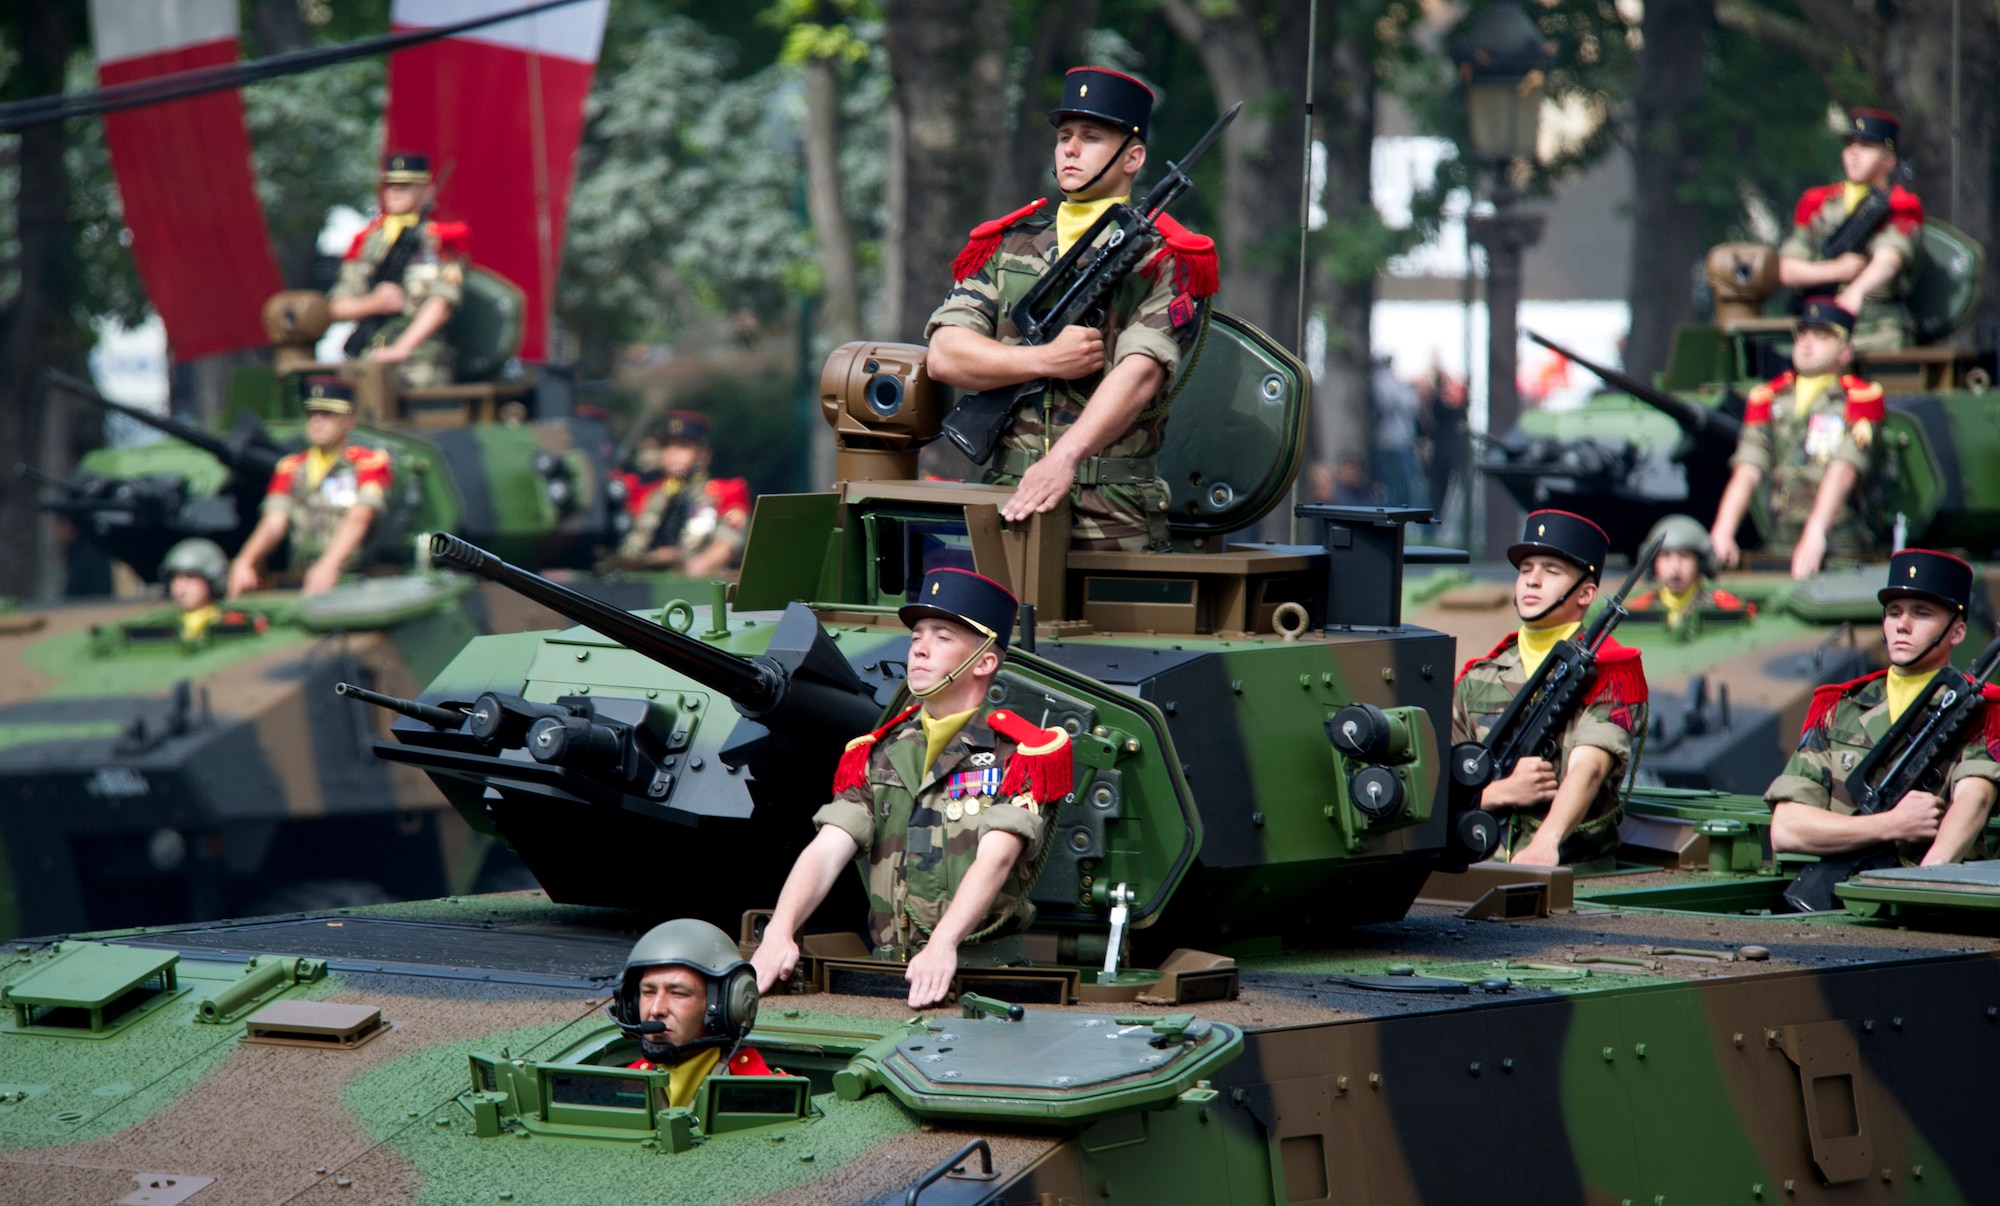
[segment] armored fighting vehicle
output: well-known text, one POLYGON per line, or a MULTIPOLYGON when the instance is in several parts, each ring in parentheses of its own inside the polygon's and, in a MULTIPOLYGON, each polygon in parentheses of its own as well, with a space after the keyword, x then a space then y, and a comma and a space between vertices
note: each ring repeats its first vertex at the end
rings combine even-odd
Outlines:
POLYGON ((1175 403, 1175 553, 1150 557, 1068 552, 1064 515, 1006 528, 986 488, 909 481, 908 454, 937 416, 916 348, 842 348, 822 383, 845 455, 838 492, 763 500, 736 598, 635 613, 599 607, 464 541, 440 536, 436 556, 581 621, 565 631, 480 638, 412 700, 395 700, 386 758, 429 771, 460 812, 516 847, 544 890, 13 943, 0 969, 0 1196, 9 1200, 502 1202, 667 1200, 679 1203, 1493 1202, 1981 1202, 2000 1194, 2000 1165, 1979 1109, 1999 1068, 2000 944, 1978 932, 2000 882, 1982 866, 1876 874, 1841 889, 1851 910, 1806 920, 1768 915, 1785 879, 1761 857, 1750 801, 1702 795, 1745 816, 1741 835, 1717 826, 1703 867, 1576 882, 1568 872, 1469 863, 1483 842, 1437 774, 1452 642, 1400 621, 1400 567, 1436 555, 1402 546, 1403 513, 1315 508, 1316 546, 1215 546, 1288 483, 1304 372, 1254 331, 1216 315, 1207 354, 1175 403), (898 704, 899 604, 921 571, 955 559, 1010 581, 1029 606, 998 692, 1025 716, 1072 731, 1078 772, 1039 882, 1034 964, 961 976, 956 1006, 910 1017, 895 967, 858 952, 859 899, 829 900, 792 993, 765 998, 748 1038, 779 1076, 712 1076, 684 1110, 602 1009, 637 932, 658 917, 693 914, 740 930, 747 951, 841 746, 898 704))

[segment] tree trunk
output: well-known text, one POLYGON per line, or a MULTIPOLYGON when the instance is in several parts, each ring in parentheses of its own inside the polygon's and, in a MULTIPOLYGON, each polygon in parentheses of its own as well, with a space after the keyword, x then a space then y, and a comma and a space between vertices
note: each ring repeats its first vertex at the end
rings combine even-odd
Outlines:
POLYGON ((824 279, 821 333, 836 345, 860 338, 860 282, 855 237, 843 202, 839 166, 840 136, 840 90, 836 64, 826 59, 813 59, 804 64, 808 116, 805 143, 808 178, 808 206, 824 279))
POLYGON ((1704 148, 1688 128, 1688 119, 1704 101, 1708 82, 1702 64, 1708 31, 1714 24, 1713 0, 1646 4, 1641 30, 1644 43, 1636 67, 1631 145, 1634 166, 1633 225, 1639 236, 1632 241, 1629 285, 1630 329, 1624 355, 1626 371, 1644 380, 1666 365, 1674 325, 1692 321, 1692 273, 1706 251, 1700 208, 1676 195, 1682 181, 1694 178, 1704 148))
POLYGON ((950 264, 974 224, 996 215, 983 212, 990 194, 989 182, 999 166, 993 148, 1005 147, 1005 70, 1008 54, 1006 0, 889 0, 886 6, 885 41, 891 71, 891 148, 896 160, 890 171, 891 236, 885 274, 890 278, 885 316, 894 339, 919 340, 929 314, 943 299, 950 284, 950 264))
POLYGON ((1100 6, 1099 0, 1075 0, 1071 3, 1044 5, 1040 11, 1026 51, 1018 106, 1012 117, 1007 160, 994 175, 987 208, 995 214, 1009 212, 1037 198, 1056 195, 1051 173, 1053 136, 1045 115, 1060 102, 1064 71, 1085 64, 1085 38, 1095 24, 1100 6))
MULTIPOLYGON (((59 442, 49 423, 51 408, 41 374, 54 363, 73 368, 82 362, 86 339, 71 317, 69 282, 74 278, 67 216, 71 190, 64 163, 65 126, 58 123, 31 127, 20 134, 17 163, 16 227, 19 248, 17 292, 0 311, 0 464, 29 463, 47 472, 64 474, 70 466, 53 462, 51 450, 59 442)), ((33 596, 51 594, 52 527, 38 509, 38 486, 8 471, 0 474, 0 595, 33 596)), ((14 19, 20 34, 13 84, 19 96, 60 93, 80 22, 72 6, 59 0, 20 0, 14 19)))
MULTIPOLYGON (((1370 321, 1375 294, 1375 272, 1350 281, 1330 272, 1316 273, 1315 298, 1326 307, 1326 366, 1315 398, 1311 452, 1329 465, 1337 465, 1344 455, 1366 462, 1371 445, 1372 417, 1368 388, 1372 357, 1370 321)), ((1322 11, 1322 38, 1314 97, 1319 139, 1326 150, 1327 168, 1322 204, 1330 222, 1370 212, 1372 205, 1372 155, 1375 125, 1376 81, 1367 47, 1352 38, 1328 37, 1329 13, 1322 11)), ((1274 333, 1289 343, 1289 333, 1274 333)))

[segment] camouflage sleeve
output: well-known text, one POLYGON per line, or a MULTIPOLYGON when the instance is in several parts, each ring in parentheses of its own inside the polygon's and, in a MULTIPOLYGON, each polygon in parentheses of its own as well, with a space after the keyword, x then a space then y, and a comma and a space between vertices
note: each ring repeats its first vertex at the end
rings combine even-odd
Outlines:
POLYGON ((266 495, 260 507, 260 514, 266 515, 276 513, 283 514, 290 520, 295 518, 293 501, 289 493, 272 492, 266 495))
POLYGON ((1833 453, 1831 459, 1849 464, 1860 476, 1865 477, 1873 471, 1873 458, 1869 450, 1860 446, 1854 435, 1854 430, 1851 426, 1843 435, 1833 453))
POLYGON ((1811 261, 1818 259, 1817 248, 1810 231, 1806 226, 1795 224, 1788 235, 1781 243, 1778 249, 1779 257, 1811 261))
POLYGON ((1822 809, 1832 808, 1832 755, 1828 748, 1823 729, 1815 729, 1806 734, 1778 777, 1769 786, 1763 798, 1773 807, 1782 802, 1798 803, 1822 809))
POLYGON ((1119 333, 1110 358, 1110 367, 1133 355, 1147 355, 1160 363, 1169 377, 1174 373, 1198 324, 1190 322, 1183 328, 1176 328, 1168 312, 1176 294, 1173 283, 1174 271, 1171 260, 1160 264, 1156 277, 1119 333))
MULTIPOLYGON (((1893 222, 1886 220, 1868 241, 1867 250, 1871 257, 1885 250, 1892 250, 1898 253, 1902 265, 1907 268, 1915 262, 1915 239, 1912 234, 1899 230, 1893 222)), ((1920 237, 1921 229, 1919 225, 1914 237, 1920 237)))
POLYGON ((338 277, 328 294, 329 298, 357 298, 365 295, 369 290, 369 282, 372 275, 372 266, 358 257, 341 260, 338 277))
POLYGON ((1642 730, 1646 715, 1646 705, 1615 703, 1605 701, 1588 705, 1576 714, 1569 724, 1564 745, 1566 750, 1581 746, 1598 748, 1612 755, 1614 762, 1614 777, 1622 777, 1631 757, 1633 733, 1642 730))
POLYGON ((1038 850, 1047 823, 1040 806, 1036 804, 1024 794, 1011 803, 997 803, 981 811, 977 831, 982 839, 986 833, 997 831, 1011 833, 1022 838, 1026 844, 1022 857, 1032 858, 1038 850))
POLYGON ((995 336, 998 325, 1000 298, 993 262, 989 261, 979 272, 955 284, 945 300, 931 315, 925 326, 924 339, 927 343, 939 327, 946 325, 962 327, 991 338, 995 336))
POLYGON ((1454 745, 1479 739, 1465 698, 1464 684, 1461 680, 1453 689, 1451 720, 1451 741, 1454 745))
POLYGON ((811 819, 816 829, 828 825, 835 826, 854 839, 860 851, 865 854, 872 848, 874 828, 870 803, 857 798, 866 789, 850 789, 817 810, 811 819))
MULTIPOLYGON (((1996 761, 1992 743, 1987 740, 1984 734, 1980 732, 1967 741, 1948 777, 1947 794, 1962 781, 1973 778, 1984 779, 2000 787, 2000 761, 1996 761)), ((2000 706, 1988 703, 1987 707, 2000 706)))
POLYGON ((457 259, 440 259, 434 256, 424 256, 413 262, 405 272, 404 278, 407 300, 406 313, 413 313, 415 308, 431 298, 440 298, 455 308, 461 303, 463 291, 463 266, 457 259))
POLYGON ((1768 474, 1772 465, 1770 427, 1766 424, 1744 424, 1741 430, 1737 447, 1729 462, 1732 469, 1741 465, 1748 465, 1768 474))

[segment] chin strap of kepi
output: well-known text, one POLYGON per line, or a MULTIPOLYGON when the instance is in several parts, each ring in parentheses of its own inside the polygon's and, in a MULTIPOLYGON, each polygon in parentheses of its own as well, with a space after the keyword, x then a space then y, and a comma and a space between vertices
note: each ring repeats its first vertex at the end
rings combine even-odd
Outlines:
POLYGON ((912 696, 921 700, 935 695, 951 686, 960 676, 967 672, 978 659, 993 647, 998 635, 978 625, 972 625, 985 636, 980 645, 957 666, 929 688, 920 690, 911 685, 909 689, 912 696))
POLYGON ((1075 194, 1086 192, 1097 184, 1113 165, 1117 163, 1132 142, 1135 135, 1127 134, 1117 149, 1088 181, 1074 189, 1062 190, 1059 170, 1052 166, 1051 173, 1059 189, 1067 200, 1073 200, 1075 194))
POLYGON ((1569 598, 1585 581, 1590 581, 1588 574, 1581 576, 1566 589, 1562 594, 1536 615, 1529 617, 1522 617, 1522 623, 1526 625, 1533 625, 1540 622, 1566 603, 1569 598))

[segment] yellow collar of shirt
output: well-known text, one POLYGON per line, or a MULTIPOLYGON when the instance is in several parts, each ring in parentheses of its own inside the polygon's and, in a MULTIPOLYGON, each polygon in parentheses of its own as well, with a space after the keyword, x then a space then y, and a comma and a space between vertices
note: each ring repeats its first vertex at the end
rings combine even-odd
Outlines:
POLYGON ((926 751, 922 774, 927 778, 936 760, 943 750, 960 732, 978 709, 974 708, 949 716, 934 718, 926 711, 918 713, 926 741, 926 751))
POLYGON ((693 1106, 697 1089, 713 1070, 723 1054, 719 1048, 710 1047, 688 1056, 670 1068, 668 1097, 670 1106, 676 1108, 689 1108, 693 1106))
POLYGON ((181 638, 186 641, 196 641, 201 639, 207 631, 220 617, 221 611, 218 604, 212 604, 184 612, 180 618, 181 638))
POLYGON ((1108 208, 1115 204, 1129 203, 1131 197, 1127 195, 1082 202, 1063 201, 1056 212, 1057 255, 1066 254, 1070 248, 1108 208))
POLYGON ((381 221, 381 232, 388 243, 393 244, 405 229, 415 224, 420 217, 417 213, 399 215, 383 214, 381 221))
POLYGON ((1659 595, 1666 608, 1669 622, 1676 623, 1693 607, 1701 592, 1701 583, 1698 581, 1678 592, 1662 587, 1659 595))
POLYGON ((1834 384, 1836 380, 1836 374, 1824 374, 1812 376, 1798 375, 1793 382, 1794 397, 1794 417, 1803 417, 1834 384))
POLYGON ((324 450, 317 447, 307 449, 305 464, 307 489, 317 489, 339 461, 342 449, 324 450))
POLYGON ((1521 626, 1518 631, 1517 645, 1525 675, 1531 678, 1557 643, 1574 635, 1581 628, 1581 621, 1551 626, 1539 627, 1521 626))
POLYGON ((1868 195, 1873 187, 1867 183, 1844 182, 1843 187, 1844 191, 1843 196, 1845 212, 1851 214, 1868 195))
POLYGON ((1898 720, 1936 675, 1937 669, 1908 674, 1895 667, 1891 667, 1885 679, 1886 697, 1891 724, 1898 720))

